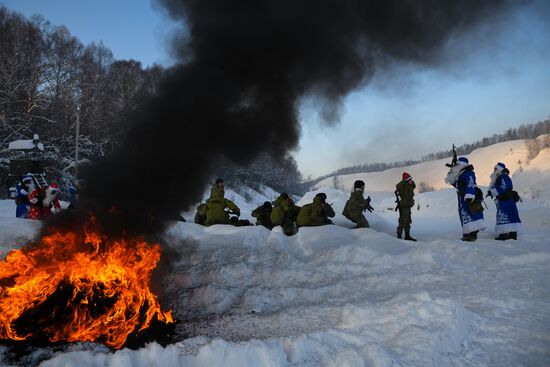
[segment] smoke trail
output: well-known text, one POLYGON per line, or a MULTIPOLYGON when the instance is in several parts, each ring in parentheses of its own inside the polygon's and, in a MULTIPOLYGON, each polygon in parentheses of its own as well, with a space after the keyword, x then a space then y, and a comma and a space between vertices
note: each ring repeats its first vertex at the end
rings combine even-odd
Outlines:
POLYGON ((438 61, 438 52, 448 38, 508 8, 508 2, 496 0, 488 1, 467 0, 454 2, 403 0, 396 1, 342 0, 315 1, 311 0, 158 0, 174 19, 185 22, 186 28, 174 41, 174 50, 181 62, 170 70, 160 85, 159 92, 146 106, 129 118, 133 128, 115 154, 102 160, 88 172, 83 200, 85 212, 92 211, 98 220, 113 231, 119 230, 154 233, 163 229, 168 221, 200 199, 214 164, 223 156, 237 163, 246 163, 263 151, 280 157, 296 145, 299 137, 297 110, 301 97, 312 96, 323 102, 322 114, 328 121, 337 119, 340 103, 349 92, 364 85, 375 72, 374 65, 381 65, 380 60, 411 61, 428 65, 438 61))

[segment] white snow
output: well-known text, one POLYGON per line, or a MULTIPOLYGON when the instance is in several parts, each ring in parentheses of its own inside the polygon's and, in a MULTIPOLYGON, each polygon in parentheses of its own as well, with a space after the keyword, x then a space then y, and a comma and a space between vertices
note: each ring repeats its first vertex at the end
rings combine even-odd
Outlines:
MULTIPOLYGON (((175 317, 181 321, 176 328, 177 339, 167 346, 151 343, 137 350, 125 349, 113 352, 100 345, 77 343, 60 350, 40 348, 24 362, 45 366, 229 366, 550 366, 550 206, 527 196, 519 206, 524 228, 517 241, 494 241, 495 208, 490 200, 485 214, 488 227, 473 244, 461 242, 455 190, 441 186, 439 190, 415 195, 418 206, 413 210, 412 234, 420 240, 416 243, 398 240, 394 234, 397 220, 392 193, 374 189, 374 184, 386 177, 391 187, 400 169, 393 173, 368 174, 374 213, 366 213, 371 229, 349 229, 354 226, 340 214, 349 193, 326 187, 307 193, 297 204, 309 203, 317 192, 325 192, 336 211, 335 225, 301 229, 297 235, 288 238, 278 227, 271 231, 261 227, 201 226, 190 223, 176 223, 164 234, 164 240, 173 251, 173 269, 163 280, 165 299, 163 307, 173 309, 175 317)), ((38 223, 14 218, 14 201, 0 201, 0 250, 3 256, 10 249, 21 245, 35 233, 38 223)), ((229 189, 227 195, 241 207, 244 216, 257 205, 276 196, 274 192, 248 193, 249 200, 229 189)), ((545 176, 549 171, 542 157, 514 176, 515 183, 522 177, 525 191, 545 183, 529 173, 538 169, 545 176)), ((432 168, 437 177, 426 177, 427 182, 441 181, 446 171, 442 161, 432 168)), ((0 347, 0 364, 14 364, 6 346, 0 347)))
POLYGON ((10 150, 31 150, 36 148, 42 151, 44 150, 44 148, 43 144, 39 142, 36 145, 32 139, 28 140, 19 140, 13 141, 9 143, 8 148, 10 150))

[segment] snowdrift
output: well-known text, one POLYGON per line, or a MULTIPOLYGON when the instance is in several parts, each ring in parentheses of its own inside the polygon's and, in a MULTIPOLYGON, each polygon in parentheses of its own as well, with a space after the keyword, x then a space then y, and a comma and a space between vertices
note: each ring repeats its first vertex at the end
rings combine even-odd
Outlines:
MULTIPOLYGON (((201 226, 190 223, 176 223, 163 235, 171 265, 160 285, 162 307, 171 308, 179 322, 173 342, 165 347, 153 342, 138 350, 110 351, 100 344, 77 343, 55 348, 40 348, 16 361, 7 346, 0 346, 0 364, 56 366, 320 366, 409 366, 548 365, 550 361, 547 347, 550 297, 548 290, 550 247, 548 243, 550 208, 528 200, 520 210, 526 226, 518 241, 497 242, 493 240, 494 212, 487 212, 488 228, 476 243, 466 244, 459 240, 461 233, 457 217, 455 192, 450 189, 424 193, 416 196, 421 209, 413 210, 413 234, 421 240, 416 243, 397 240, 394 235, 397 218, 392 197, 384 193, 373 193, 374 213, 366 213, 372 229, 349 229, 353 225, 340 215, 347 193, 325 187, 324 191, 336 210, 335 225, 301 229, 296 236, 286 237, 279 228, 269 231, 263 227, 201 226)), ((2 256, 32 236, 37 228, 35 222, 13 218, 13 201, 0 201, 0 240, 2 256)), ((318 190, 306 194, 297 204, 310 202, 318 190)))

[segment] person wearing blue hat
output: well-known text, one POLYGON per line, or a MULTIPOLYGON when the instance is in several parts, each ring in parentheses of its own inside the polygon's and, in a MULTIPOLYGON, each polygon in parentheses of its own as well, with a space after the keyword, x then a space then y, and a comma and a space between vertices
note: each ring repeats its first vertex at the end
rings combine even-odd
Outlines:
POLYGON ((458 210, 463 232, 462 240, 471 242, 476 240, 478 232, 486 228, 484 220, 482 201, 483 197, 481 190, 477 187, 475 174, 473 165, 471 165, 466 157, 460 157, 450 169, 445 181, 457 189, 458 203, 458 210))
POLYGON ((492 175, 487 196, 493 198, 497 209, 496 216, 496 221, 495 232, 497 236, 495 240, 506 240, 510 239, 517 240, 517 233, 521 228, 521 222, 516 203, 519 199, 519 195, 513 189, 512 179, 509 176, 509 172, 504 163, 498 162, 495 166, 492 175))
POLYGON ((15 200, 16 206, 16 218, 28 218, 29 207, 30 205, 29 199, 29 195, 34 189, 33 179, 31 175, 27 174, 21 178, 21 182, 16 185, 16 196, 15 200))

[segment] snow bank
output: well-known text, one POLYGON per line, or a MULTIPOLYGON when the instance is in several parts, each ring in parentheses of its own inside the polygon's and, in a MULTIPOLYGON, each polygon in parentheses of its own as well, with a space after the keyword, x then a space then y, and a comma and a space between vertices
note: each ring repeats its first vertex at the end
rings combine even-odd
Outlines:
MULTIPOLYGON (((548 288, 550 249, 548 244, 550 208, 528 200, 519 207, 526 228, 517 241, 494 241, 491 227, 494 223, 494 206, 490 201, 486 217, 489 229, 480 233, 478 242, 466 244, 460 241, 461 232, 456 211, 456 193, 451 189, 423 193, 416 197, 420 209, 413 210, 413 233, 420 241, 415 243, 396 239, 394 234, 397 218, 391 193, 371 192, 375 212, 365 214, 373 227, 369 229, 349 229, 353 225, 339 214, 350 193, 323 188, 306 194, 297 204, 307 204, 320 191, 325 192, 336 211, 335 225, 301 228, 297 235, 288 237, 278 227, 271 231, 259 226, 239 227, 218 225, 207 227, 177 221, 164 235, 165 251, 170 252, 171 267, 161 280, 161 301, 164 308, 170 308, 178 320, 173 343, 164 347, 154 342, 137 350, 108 351, 105 347, 88 343, 74 343, 65 348, 40 348, 23 361, 11 361, 9 347, 0 348, 1 363, 52 366, 322 366, 409 366, 550 365, 548 349, 550 315, 546 306, 550 304, 548 288)), ((20 245, 19 240, 33 235, 38 223, 14 218, 14 201, 0 201, 0 242, 5 250, 20 245)), ((246 198, 228 190, 229 195, 244 208, 246 198)), ((261 201, 268 196, 259 192, 255 199, 261 201)))
POLYGON ((299 336, 253 340, 239 343, 201 337, 189 339, 163 348, 155 342, 137 351, 125 349, 114 353, 74 352, 63 354, 43 363, 42 367, 81 366, 135 366, 198 366, 243 367, 270 366, 356 366, 437 365, 448 362, 448 355, 458 355, 471 334, 478 317, 447 299, 433 299, 428 293, 424 292, 408 297, 398 297, 374 309, 367 305, 360 307, 347 304, 342 309, 339 322, 332 329, 299 336), (418 348, 419 343, 429 349, 428 354, 424 348, 418 348), (380 347, 385 342, 387 347, 380 347))

